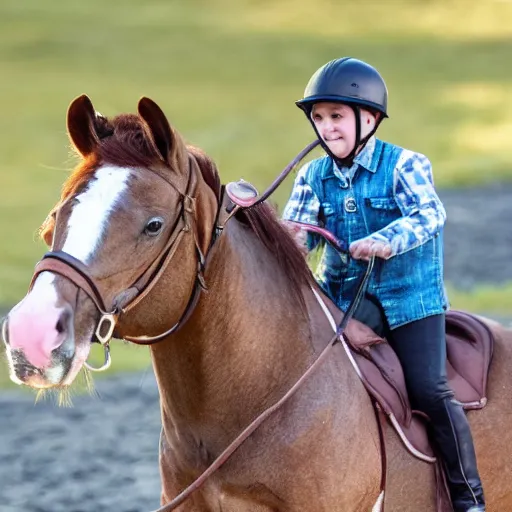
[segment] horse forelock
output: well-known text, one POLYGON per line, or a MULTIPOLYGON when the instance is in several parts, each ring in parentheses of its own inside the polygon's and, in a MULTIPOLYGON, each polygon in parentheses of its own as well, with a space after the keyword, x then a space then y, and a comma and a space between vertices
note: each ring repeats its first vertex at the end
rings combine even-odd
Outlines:
POLYGON ((103 127, 99 126, 100 134, 99 132, 100 143, 97 149, 97 156, 99 161, 104 164, 109 164, 121 167, 132 167, 149 168, 157 166, 161 167, 164 163, 155 146, 152 142, 148 134, 143 121, 138 115, 132 114, 122 114, 115 117, 111 120, 103 119, 103 127), (106 134, 102 138, 102 131, 106 134))
MULTIPOLYGON (((131 114, 122 114, 110 119, 99 117, 96 126, 99 139, 99 145, 95 153, 83 159, 68 178, 63 187, 62 199, 66 198, 77 190, 82 184, 90 179, 100 165, 110 165, 122 168, 162 168, 166 165, 152 142, 142 119, 139 115, 131 114)), ((206 183, 211 187, 218 199, 220 193, 220 181, 217 169, 213 161, 199 148, 187 144, 186 149, 196 160, 206 183)))

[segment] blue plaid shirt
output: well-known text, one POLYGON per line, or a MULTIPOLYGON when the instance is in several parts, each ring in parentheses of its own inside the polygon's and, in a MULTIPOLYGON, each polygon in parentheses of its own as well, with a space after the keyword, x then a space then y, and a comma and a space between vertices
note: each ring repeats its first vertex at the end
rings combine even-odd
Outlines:
MULTIPOLYGON (((404 253, 425 243, 439 233, 446 221, 446 212, 434 188, 431 163, 424 155, 403 149, 394 171, 394 199, 403 215, 378 231, 370 234, 367 238, 391 244, 392 256, 404 253)), ((310 165, 315 165, 316 159, 304 165, 297 175, 291 195, 283 213, 283 219, 318 225, 321 202, 305 178, 310 165)), ((359 166, 369 171, 375 172, 371 165, 376 141, 373 136, 363 150, 357 155, 351 168, 339 168, 333 163, 335 175, 345 187, 349 186, 359 166)))

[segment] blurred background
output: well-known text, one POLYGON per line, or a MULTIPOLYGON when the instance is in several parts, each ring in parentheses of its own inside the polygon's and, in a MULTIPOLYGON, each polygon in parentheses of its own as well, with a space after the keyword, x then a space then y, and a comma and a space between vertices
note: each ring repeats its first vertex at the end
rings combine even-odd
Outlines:
MULTIPOLYGON (((67 1, 2 0, 0 7, 0 234, 3 242, 0 257, 0 309, 4 312, 23 297, 34 265, 45 249, 37 237, 37 229, 59 196, 62 183, 76 163, 69 149, 65 126, 66 107, 74 97, 87 92, 98 111, 107 116, 135 110, 139 96, 146 95, 157 101, 187 141, 203 148, 216 160, 224 182, 243 177, 262 189, 312 137, 311 128, 293 102, 300 97, 311 74, 328 60, 349 54, 370 62, 384 75, 390 92, 389 117, 378 132, 381 138, 426 154, 432 160, 436 184, 441 191, 464 189, 467 202, 491 186, 502 192, 512 177, 512 104, 510 100, 512 75, 512 2, 495 0, 396 0, 385 2, 226 0, 67 1)), ((453 286, 453 305, 506 313, 512 292, 501 277, 498 284, 482 282, 482 287, 453 286)), ((281 210, 291 189, 292 176, 272 198, 281 210)), ((499 245, 504 234, 497 232, 494 244, 499 245)), ((493 200, 486 200, 486 208, 497 207, 493 200)))
MULTIPOLYGON (((37 238, 37 229, 59 197, 61 185, 74 165, 65 129, 66 110, 72 98, 86 92, 98 111, 107 116, 135 110, 140 95, 154 98, 187 141, 206 150, 217 162, 223 182, 245 177, 262 190, 313 136, 310 126, 295 105, 312 73, 328 60, 349 55, 368 61, 382 73, 390 90, 389 119, 381 126, 379 137, 428 155, 433 164, 436 184, 448 208, 447 250, 447 281, 453 306, 508 319, 512 310, 512 265, 508 256, 512 241, 509 220, 512 213, 512 101, 512 2, 508 0, 407 0, 346 2, 341 0, 86 0, 0 0, 0 238, 0 315, 4 313, 24 296, 34 265, 46 248, 37 238)), ((147 351, 115 346, 113 372, 147 368, 147 351)), ((293 176, 275 193, 274 202, 282 209, 291 189, 293 176)), ((0 369, 0 387, 9 386, 5 363, 0 369)))
MULTIPOLYGON (((71 100, 83 92, 90 96, 97 110, 106 116, 135 110, 139 96, 146 95, 157 101, 187 141, 203 148, 216 160, 224 183, 241 177, 253 182, 261 191, 313 136, 310 126, 295 105, 312 73, 328 60, 348 55, 368 61, 380 70, 388 84, 390 117, 378 131, 381 138, 426 154, 432 160, 436 184, 442 190, 456 190, 459 203, 461 187, 468 201, 492 185, 502 191, 512 177, 512 104, 510 100, 512 75, 512 2, 495 0, 409 0, 344 2, 329 0, 187 0, 104 1, 50 0, 1 0, 0 7, 0 234, 3 242, 0 254, 0 311, 4 312, 23 297, 34 265, 45 249, 37 237, 37 229, 59 196, 61 185, 76 162, 69 149, 65 126, 66 109, 71 100)), ((453 305, 476 310, 495 310, 504 315, 512 304, 512 290, 501 276, 498 282, 459 287, 451 282, 453 305)), ((292 176, 272 198, 281 210, 291 189, 292 176)), ((501 244, 500 233, 496 233, 495 244, 501 244)), ((486 205, 500 206, 486 199, 486 205)))

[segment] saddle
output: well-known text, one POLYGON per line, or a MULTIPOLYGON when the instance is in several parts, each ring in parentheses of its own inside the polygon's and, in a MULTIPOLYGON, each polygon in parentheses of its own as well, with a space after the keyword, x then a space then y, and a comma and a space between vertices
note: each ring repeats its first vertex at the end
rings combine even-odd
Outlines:
MULTIPOLYGON (((379 408, 388 418, 406 447, 415 456, 422 460, 432 463, 436 461, 435 455, 427 434, 428 417, 422 413, 411 408, 401 365, 394 351, 385 339, 378 336, 368 327, 354 319, 348 323, 344 335, 362 375, 362 381, 379 408)), ((447 366, 447 377, 456 399, 467 409, 481 409, 487 404, 486 391, 488 374, 493 352, 494 338, 489 328, 477 317, 468 313, 459 311, 449 311, 446 316, 447 366)))

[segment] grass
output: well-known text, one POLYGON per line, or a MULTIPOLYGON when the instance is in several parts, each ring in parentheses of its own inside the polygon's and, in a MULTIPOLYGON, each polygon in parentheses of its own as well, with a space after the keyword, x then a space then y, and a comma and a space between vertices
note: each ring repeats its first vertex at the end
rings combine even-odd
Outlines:
MULTIPOLYGON (((224 183, 242 176, 262 189, 289 160, 312 138, 310 127, 294 104, 312 73, 330 59, 349 54, 372 62, 382 73, 390 86, 390 119, 381 127, 382 138, 427 154, 432 161, 438 186, 456 186, 512 179, 512 104, 508 99, 512 83, 512 69, 508 64, 512 50, 512 2, 493 0, 391 0, 387 2, 368 1, 296 0, 155 0, 140 1, 2 0, 0 7, 0 93, 2 112, 0 119, 0 234, 3 242, 0 254, 0 305, 10 306, 25 294, 33 266, 45 249, 34 233, 58 197, 61 184, 74 164, 67 145, 65 115, 68 102, 83 92, 89 94, 98 110, 107 115, 134 110, 141 94, 154 98, 186 139, 204 148, 218 163, 224 183)), ((274 200, 282 207, 292 186, 289 180, 277 193, 274 200)), ((501 290, 486 292, 490 304, 503 303, 501 290)), ((474 299, 467 299, 472 308, 481 300, 477 291, 474 299)))
POLYGON ((458 309, 496 316, 498 318, 511 319, 512 305, 512 283, 508 282, 500 286, 479 286, 469 292, 464 292, 450 285, 447 286, 448 296, 453 308, 458 309))

